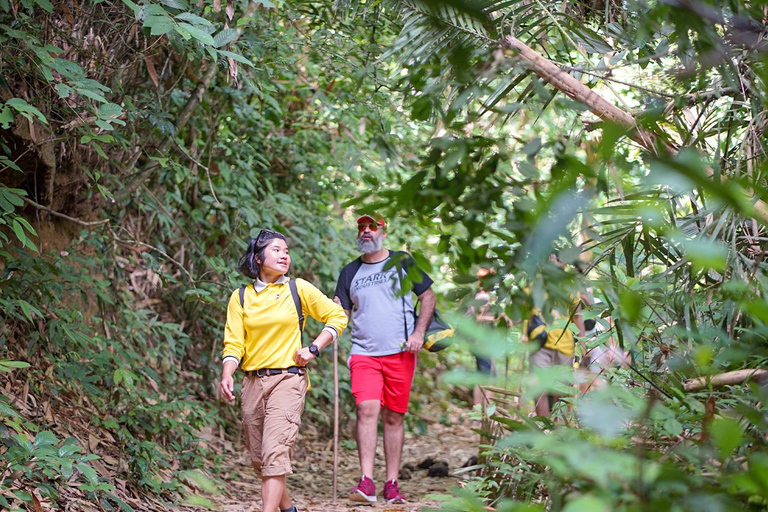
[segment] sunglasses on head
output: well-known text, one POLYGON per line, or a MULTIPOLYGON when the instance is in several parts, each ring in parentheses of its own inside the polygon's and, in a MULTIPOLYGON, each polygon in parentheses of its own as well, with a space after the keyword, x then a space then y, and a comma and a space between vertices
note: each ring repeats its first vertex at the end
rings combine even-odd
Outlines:
POLYGON ((257 244, 264 238, 270 237, 274 237, 274 235, 279 235, 279 233, 269 229, 262 229, 257 236, 256 239, 257 244))
POLYGON ((381 227, 376 223, 361 223, 363 224, 358 224, 358 230, 359 232, 363 232, 366 228, 370 229, 370 231, 375 232, 381 227))

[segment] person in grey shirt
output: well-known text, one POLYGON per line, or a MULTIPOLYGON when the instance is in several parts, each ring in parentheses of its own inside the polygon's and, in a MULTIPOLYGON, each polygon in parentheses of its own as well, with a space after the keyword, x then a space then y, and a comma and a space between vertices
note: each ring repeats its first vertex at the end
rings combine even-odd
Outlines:
POLYGON ((386 467, 386 480, 383 491, 383 499, 390 503, 407 503, 397 484, 404 438, 404 417, 407 412, 418 352, 423 346, 425 333, 434 312, 436 297, 431 289, 432 281, 427 274, 418 268, 408 253, 383 249, 386 226, 385 220, 379 216, 363 215, 357 219, 358 229, 357 244, 363 255, 345 266, 338 279, 335 297, 350 317, 352 345, 349 361, 352 393, 355 399, 357 417, 356 432, 359 458, 362 475, 357 486, 350 490, 349 497, 352 501, 370 503, 377 502, 373 473, 379 417, 383 419, 383 432, 386 467), (421 309, 417 322, 414 313, 414 304, 411 291, 421 300, 421 309), (402 294, 404 284, 412 289, 402 294))

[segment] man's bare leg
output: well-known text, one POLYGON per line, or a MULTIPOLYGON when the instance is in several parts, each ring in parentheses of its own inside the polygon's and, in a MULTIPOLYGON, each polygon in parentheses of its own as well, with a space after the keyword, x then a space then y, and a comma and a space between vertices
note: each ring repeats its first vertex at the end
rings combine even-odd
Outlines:
POLYGON ((547 394, 543 394, 537 399, 535 407, 536 412, 537 416, 546 417, 550 416, 549 398, 547 394))
POLYGON ((398 480, 402 451, 404 440, 404 413, 398 413, 390 410, 385 407, 382 412, 384 449, 386 462, 386 480, 398 480))
MULTIPOLYGON (((378 424, 381 405, 380 400, 367 400, 357 404, 357 416, 356 433, 360 465, 363 476, 373 479, 374 464, 377 441, 378 424)), ((386 441, 386 426, 385 428, 385 443, 386 441)))

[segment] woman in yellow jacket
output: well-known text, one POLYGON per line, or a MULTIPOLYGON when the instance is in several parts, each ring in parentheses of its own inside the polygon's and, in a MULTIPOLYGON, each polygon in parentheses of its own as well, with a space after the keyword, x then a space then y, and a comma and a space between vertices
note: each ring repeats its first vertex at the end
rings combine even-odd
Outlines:
POLYGON ((251 242, 238 267, 239 271, 255 281, 241 293, 238 289, 232 293, 228 306, 224 340, 222 376, 220 386, 221 394, 231 401, 235 400, 233 375, 238 366, 244 371, 241 399, 245 439, 254 468, 262 481, 262 511, 273 512, 278 508, 283 512, 297 512, 287 491, 285 477, 292 472, 291 457, 300 424, 308 382, 306 364, 317 357, 322 349, 333 342, 347 325, 347 317, 342 308, 305 280, 297 279, 295 283, 303 312, 326 325, 310 346, 302 348, 300 320, 287 275, 291 260, 285 237, 275 231, 263 230, 251 242))

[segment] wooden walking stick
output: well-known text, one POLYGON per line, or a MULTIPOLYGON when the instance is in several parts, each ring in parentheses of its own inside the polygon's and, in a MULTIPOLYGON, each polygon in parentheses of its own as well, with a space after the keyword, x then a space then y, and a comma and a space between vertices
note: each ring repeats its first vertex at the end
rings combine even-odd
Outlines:
POLYGON ((334 414, 333 437, 333 505, 337 504, 337 494, 338 486, 337 482, 338 468, 338 445, 339 423, 339 393, 338 370, 338 339, 333 342, 333 362, 334 384, 334 414))

